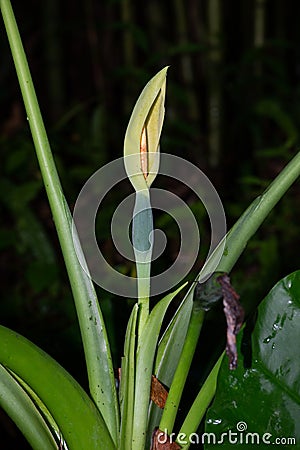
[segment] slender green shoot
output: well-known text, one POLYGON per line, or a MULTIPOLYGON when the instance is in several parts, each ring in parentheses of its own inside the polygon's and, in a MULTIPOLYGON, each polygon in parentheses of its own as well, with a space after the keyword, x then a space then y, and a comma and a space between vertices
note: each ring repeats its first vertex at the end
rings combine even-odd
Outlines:
MULTIPOLYGON (((178 436, 191 436, 198 428, 215 394, 216 390, 218 373, 224 356, 224 351, 215 364, 213 368, 205 381, 192 405, 179 431, 178 436)), ((190 447, 190 443, 189 443, 183 447, 186 450, 190 447)))
MULTIPOLYGON (((248 242, 258 229, 274 207, 300 175, 300 152, 298 152, 271 183, 267 189, 258 197, 253 201, 228 233, 226 237, 226 244, 224 252, 220 261, 215 270, 218 271, 230 272, 246 247, 248 242)), ((215 265, 214 253, 211 257, 201 271, 200 276, 203 276, 212 272, 211 267, 215 265)))
POLYGON ((175 372, 173 381, 169 392, 160 423, 160 429, 169 434, 173 433, 173 428, 178 410, 185 383, 189 372, 192 361, 199 337, 204 317, 204 311, 198 308, 193 305, 192 312, 188 329, 181 356, 177 368, 175 372))

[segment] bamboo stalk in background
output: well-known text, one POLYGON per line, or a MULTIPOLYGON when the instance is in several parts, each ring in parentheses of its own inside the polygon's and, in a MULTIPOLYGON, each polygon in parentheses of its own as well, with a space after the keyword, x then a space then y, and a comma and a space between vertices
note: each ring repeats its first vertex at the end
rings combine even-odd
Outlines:
MULTIPOLYGON (((193 120, 199 122, 199 110, 196 98, 193 91, 194 78, 193 71, 193 64, 191 56, 187 51, 182 51, 180 57, 181 68, 182 78, 185 86, 185 90, 187 99, 187 108, 189 117, 193 120)), ((174 5, 175 21, 176 31, 177 29, 178 43, 179 47, 184 48, 188 44, 189 40, 188 30, 187 15, 187 6, 183 0, 175 0, 174 5)))
POLYGON ((85 21, 88 45, 89 47, 91 62, 92 69, 93 81, 96 91, 98 94, 104 91, 104 77, 101 60, 100 47, 100 43, 96 20, 96 14, 94 2, 91 0, 86 0, 83 5, 85 10, 85 21))
MULTIPOLYGON (((133 11, 133 5, 131 0, 124 0, 120 2, 121 12, 120 10, 123 27, 123 34, 122 38, 123 44, 123 64, 127 72, 129 71, 133 71, 136 66, 136 59, 135 54, 136 44, 134 40, 132 32, 135 24, 135 19, 133 11)), ((123 92, 124 111, 127 113, 131 110, 132 104, 131 90, 132 82, 131 77, 126 77, 123 92)))
MULTIPOLYGON (((264 46, 265 36, 265 0, 256 0, 254 8, 254 29, 253 31, 254 45, 256 49, 260 49, 264 46)), ((256 76, 261 76, 262 72, 262 68, 261 59, 256 61, 254 69, 256 76)))
POLYGON ((133 24, 132 4, 130 0, 124 0, 120 3, 121 7, 121 13, 123 25, 125 26, 123 37, 124 61, 126 66, 130 67, 134 65, 134 44, 132 34, 130 28, 133 24))
POLYGON ((167 56, 167 50, 168 42, 166 41, 166 37, 164 33, 166 20, 162 12, 162 6, 160 0, 153 0, 149 2, 145 2, 143 6, 145 9, 145 17, 147 17, 147 36, 149 40, 149 48, 159 50, 164 57, 161 63, 166 65, 170 63, 169 59, 167 56))
POLYGON ((276 23, 275 27, 276 33, 276 38, 280 40, 284 40, 286 39, 286 35, 285 16, 286 12, 285 5, 287 5, 283 2, 276 2, 275 7, 275 17, 276 23))
POLYGON ((208 131, 209 153, 209 163, 211 167, 216 167, 220 164, 221 148, 221 133, 222 125, 221 121, 222 99, 222 89, 220 75, 220 68, 222 61, 222 50, 220 41, 221 29, 221 4, 220 0, 210 0, 208 3, 208 40, 210 49, 208 56, 207 86, 208 90, 208 131))
POLYGON ((50 106, 49 111, 53 120, 57 119, 62 114, 65 101, 62 67, 62 46, 61 35, 59 34, 61 18, 60 2, 56 0, 46 0, 41 8, 43 15, 43 37, 45 61, 45 71, 46 83, 49 94, 49 98, 48 105, 50 106))

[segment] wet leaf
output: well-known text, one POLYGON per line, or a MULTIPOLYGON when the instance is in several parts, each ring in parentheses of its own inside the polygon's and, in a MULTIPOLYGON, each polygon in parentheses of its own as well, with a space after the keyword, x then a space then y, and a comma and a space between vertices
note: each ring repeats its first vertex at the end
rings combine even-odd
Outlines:
MULTIPOLYGON (((247 433, 256 433, 256 435, 248 435, 248 439, 260 439, 259 444, 254 448, 263 448, 263 436, 272 444, 277 439, 288 439, 295 439, 299 446, 300 438, 300 353, 299 349, 300 335, 300 270, 283 279, 275 286, 260 305, 258 309, 258 318, 252 334, 252 354, 251 367, 247 368, 243 367, 243 357, 240 350, 243 339, 240 333, 237 339, 240 363, 236 371, 230 371, 226 360, 223 360, 219 376, 216 396, 214 402, 208 411, 206 421, 206 433, 215 433, 216 440, 221 439, 222 433, 227 433, 223 438, 222 449, 232 449, 233 445, 228 442, 228 432, 237 433, 238 441, 233 447, 246 449, 245 441, 247 433), (239 430, 243 424, 244 432, 239 430)), ((206 443, 205 449, 220 448, 220 443, 214 443, 212 438, 210 444, 206 443)), ((290 448, 296 448, 290 440, 290 448)), ((248 359, 245 353, 244 362, 248 359)))

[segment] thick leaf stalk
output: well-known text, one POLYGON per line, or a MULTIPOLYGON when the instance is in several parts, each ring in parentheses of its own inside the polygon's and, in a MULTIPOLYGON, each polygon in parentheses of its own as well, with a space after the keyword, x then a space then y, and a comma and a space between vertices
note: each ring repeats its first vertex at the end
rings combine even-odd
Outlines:
POLYGON ((89 380, 90 390, 94 400, 105 420, 115 443, 117 442, 117 435, 119 427, 119 415, 116 390, 110 350, 105 327, 92 281, 82 268, 78 260, 75 247, 80 248, 80 242, 74 243, 72 232, 72 218, 64 196, 42 118, 26 57, 11 5, 10 0, 1 0, 0 5, 22 94, 39 164, 54 220, 71 285, 78 317, 84 348, 89 380))

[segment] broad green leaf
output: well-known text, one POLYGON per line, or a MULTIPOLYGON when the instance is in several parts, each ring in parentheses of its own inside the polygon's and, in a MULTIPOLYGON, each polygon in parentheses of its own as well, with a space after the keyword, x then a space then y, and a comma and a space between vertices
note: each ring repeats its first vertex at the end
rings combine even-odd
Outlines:
MULTIPOLYGON (((243 348, 244 358, 240 351, 239 358, 239 365, 237 371, 228 371, 228 361, 224 358, 219 375, 217 391, 214 403, 208 411, 206 421, 206 433, 215 433, 216 440, 221 439, 222 433, 227 433, 223 438, 222 448, 232 449, 232 445, 228 441, 228 432, 237 433, 239 441, 233 447, 246 448, 245 441, 247 433, 256 433, 256 435, 248 435, 248 439, 255 439, 254 443, 260 442, 263 447, 263 435, 271 443, 280 438, 294 438, 299 446, 300 438, 300 366, 299 361, 300 323, 300 270, 281 280, 270 292, 258 308, 258 317, 252 335, 252 343, 247 342, 247 326, 244 330, 243 348), (247 428, 243 433, 239 430, 243 426, 247 428)), ((211 444, 205 448, 219 448, 220 444, 211 444)), ((238 346, 241 347, 242 338, 238 335, 238 346)))
POLYGON ((108 450, 115 450, 110 434, 102 417, 93 402, 75 380, 56 362, 48 355, 22 336, 0 325, 0 363, 21 378, 36 394, 46 406, 61 431, 70 450, 81 450, 85 448, 92 450, 97 450, 104 447, 108 450))
POLYGON ((144 448, 145 444, 148 415, 148 411, 150 399, 150 393, 151 379, 153 372, 154 359, 161 326, 167 309, 173 299, 183 288, 186 284, 183 284, 180 288, 168 295, 158 302, 151 312, 146 323, 140 338, 137 351, 136 364, 136 378, 135 397, 133 438, 132 443, 132 449, 138 450, 144 448))
POLYGON ((135 303, 127 327, 124 348, 124 356, 122 359, 120 386, 120 398, 121 420, 120 442, 119 446, 120 450, 131 450, 131 443, 133 422, 134 410, 135 375, 135 364, 136 342, 137 321, 138 313, 138 305, 135 303))
POLYGON ((47 450, 57 450, 57 445, 49 428, 39 410, 19 383, 5 367, 0 364, 0 406, 10 417, 18 427, 34 450, 38 450, 42 449, 47 450))
POLYGON ((45 405, 37 395, 24 380, 11 371, 8 370, 9 372, 26 393, 33 402, 46 421, 49 428, 54 436, 57 436, 61 443, 63 442, 63 438, 60 430, 58 426, 51 415, 48 409, 45 405))

